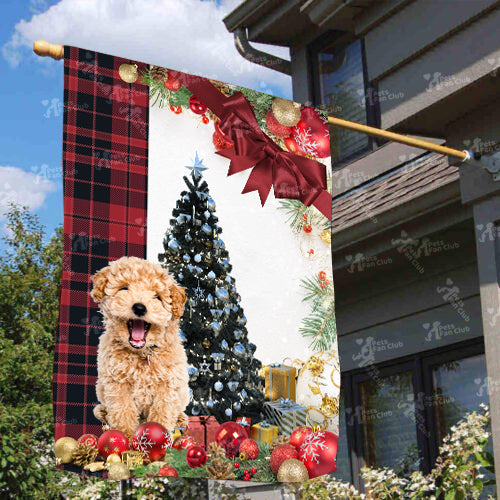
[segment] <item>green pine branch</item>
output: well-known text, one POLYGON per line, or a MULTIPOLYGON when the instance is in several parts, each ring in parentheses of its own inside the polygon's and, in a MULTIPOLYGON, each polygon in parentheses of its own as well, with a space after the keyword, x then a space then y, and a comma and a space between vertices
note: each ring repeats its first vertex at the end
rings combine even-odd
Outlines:
POLYGON ((330 229, 330 221, 320 212, 313 206, 306 207, 300 200, 290 199, 279 200, 279 209, 284 211, 288 217, 287 222, 294 231, 298 232, 302 230, 304 223, 303 215, 307 214, 307 223, 319 227, 321 230, 330 229))
POLYGON ((189 105, 189 99, 192 94, 184 85, 177 91, 171 91, 165 87, 162 81, 158 82, 153 79, 150 74, 150 70, 149 69, 142 72, 141 77, 141 82, 149 86, 150 100, 153 106, 157 106, 161 108, 172 105, 187 108, 189 105))

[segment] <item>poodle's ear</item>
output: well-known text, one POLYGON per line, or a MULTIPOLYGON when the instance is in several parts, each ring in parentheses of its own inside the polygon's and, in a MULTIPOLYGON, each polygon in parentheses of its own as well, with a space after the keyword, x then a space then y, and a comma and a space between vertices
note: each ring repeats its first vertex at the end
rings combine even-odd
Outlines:
POLYGON ((91 292, 91 296, 96 303, 99 303, 103 298, 105 294, 105 288, 108 281, 108 275, 111 267, 107 266, 100 270, 91 277, 93 284, 93 288, 91 292))
POLYGON ((172 313, 174 318, 178 319, 182 316, 184 309, 184 305, 186 301, 186 297, 185 292, 183 287, 181 287, 174 282, 170 287, 170 293, 172 301, 172 313))

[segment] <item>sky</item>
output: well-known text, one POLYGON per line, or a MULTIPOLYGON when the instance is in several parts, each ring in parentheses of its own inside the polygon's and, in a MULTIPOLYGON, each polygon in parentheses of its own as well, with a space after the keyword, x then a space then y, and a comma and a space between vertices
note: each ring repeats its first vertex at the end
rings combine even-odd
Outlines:
MULTIPOLYGON (((44 39, 50 42, 76 46, 185 71, 267 92, 280 97, 291 98, 291 80, 287 76, 251 63, 243 59, 235 49, 232 35, 225 29, 222 18, 239 4, 241 0, 61 0, 57 1, 35 0, 2 0, 0 8, 1 19, 0 30, 0 100, 3 112, 0 124, 0 234, 5 232, 5 209, 11 201, 29 206, 39 217, 50 235, 63 221, 62 172, 62 152, 63 62, 39 57, 33 54, 32 45, 35 40, 44 39)), ((288 49, 258 45, 262 49, 289 59, 288 49)))

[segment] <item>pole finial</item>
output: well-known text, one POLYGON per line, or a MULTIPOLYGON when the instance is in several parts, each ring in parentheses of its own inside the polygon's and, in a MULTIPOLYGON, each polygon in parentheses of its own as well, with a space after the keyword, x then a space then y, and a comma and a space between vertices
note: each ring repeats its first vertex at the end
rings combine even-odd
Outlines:
POLYGON ((47 56, 57 60, 63 59, 64 55, 64 46, 57 44, 51 44, 44 40, 36 40, 33 45, 33 51, 38 55, 43 57, 47 56))

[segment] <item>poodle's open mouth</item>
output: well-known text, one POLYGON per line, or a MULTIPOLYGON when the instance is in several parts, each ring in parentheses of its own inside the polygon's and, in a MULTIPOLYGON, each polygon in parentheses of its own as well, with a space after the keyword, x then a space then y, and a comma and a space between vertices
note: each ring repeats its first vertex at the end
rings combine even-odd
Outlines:
POLYGON ((127 324, 129 332, 129 342, 132 347, 136 349, 140 349, 144 347, 146 343, 146 337, 151 325, 151 324, 139 319, 132 319, 128 320, 127 324))

